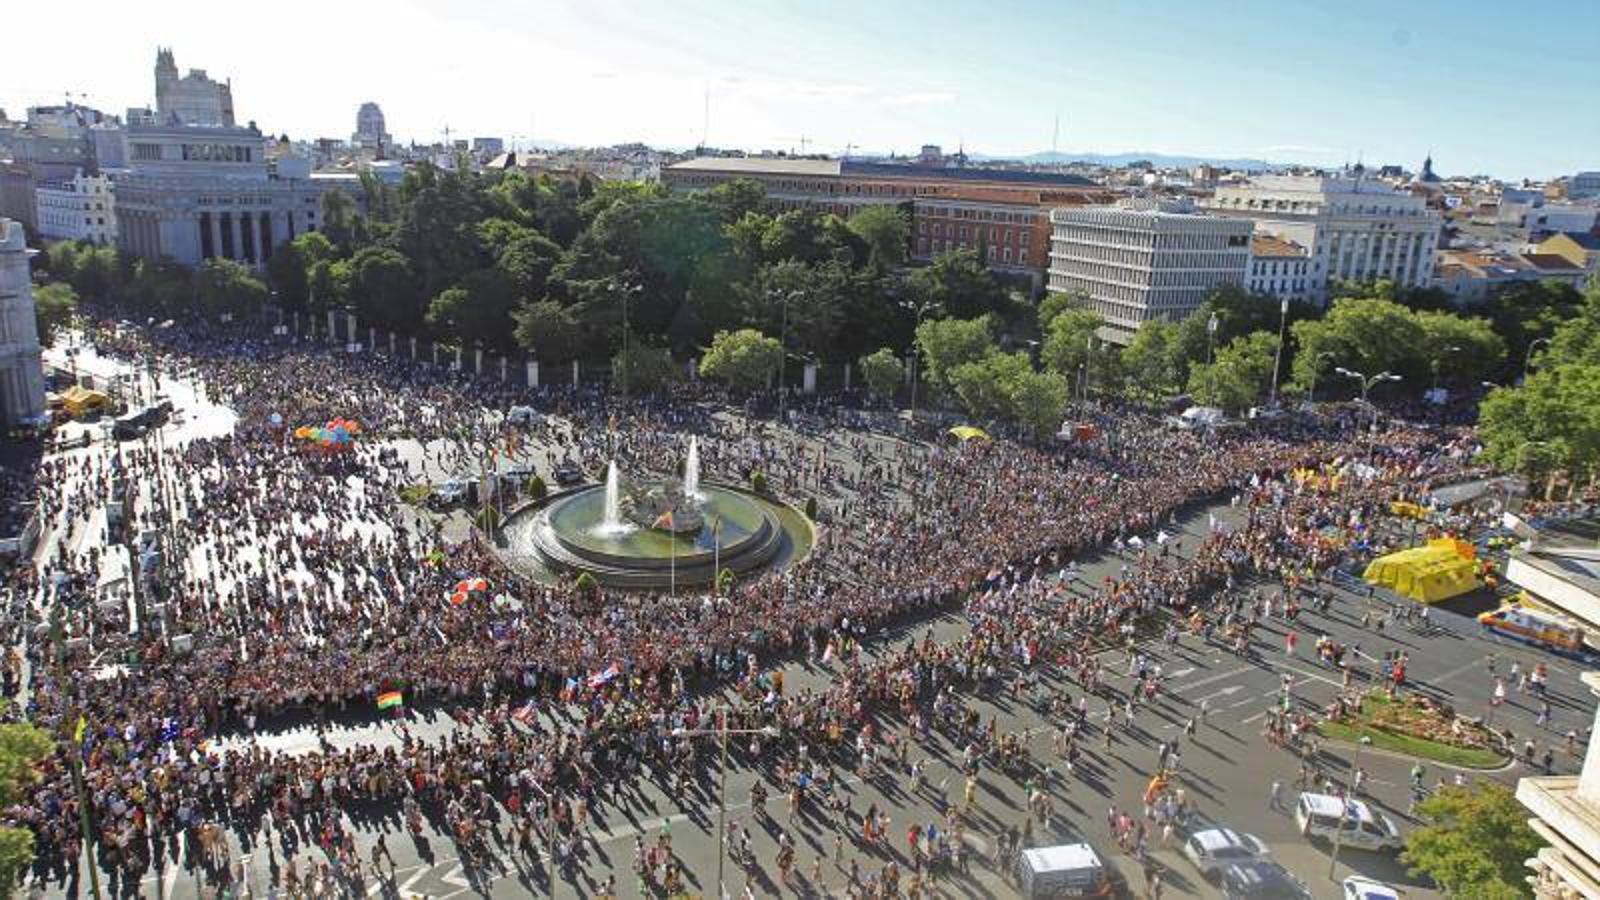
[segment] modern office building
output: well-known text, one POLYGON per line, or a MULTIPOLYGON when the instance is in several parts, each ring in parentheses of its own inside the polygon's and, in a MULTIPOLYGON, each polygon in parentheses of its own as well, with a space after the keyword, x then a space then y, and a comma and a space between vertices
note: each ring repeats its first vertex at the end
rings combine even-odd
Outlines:
POLYGON ((1200 214, 1188 202, 1139 200, 1103 207, 1054 209, 1050 214, 1053 230, 1048 289, 1086 297, 1087 307, 1101 315, 1106 323, 1102 337, 1125 345, 1143 322, 1154 319, 1180 320, 1199 307, 1210 290, 1225 283, 1244 284, 1249 263, 1253 224, 1245 219, 1200 214))
MULTIPOLYGON (((1547 776, 1525 777, 1518 782, 1516 798, 1534 814, 1529 826, 1548 844, 1527 862, 1535 874, 1528 879, 1538 900, 1590 900, 1600 896, 1600 740, 1591 735, 1581 773, 1576 776, 1547 776)), ((1592 693, 1600 694, 1600 672, 1585 672, 1579 676, 1592 693)), ((1599 711, 1593 728, 1600 729, 1599 711)))
POLYGON ((1574 199, 1600 197, 1600 171, 1587 171, 1575 174, 1569 181, 1567 191, 1568 197, 1574 199))
POLYGON ((1364 176, 1358 170, 1349 176, 1258 176, 1246 184, 1222 186, 1202 206, 1211 214, 1252 220, 1258 232, 1293 242, 1307 249, 1309 259, 1307 299, 1324 303, 1334 282, 1388 279, 1403 287, 1426 287, 1430 282, 1441 225, 1441 215, 1429 208, 1425 198, 1364 176))
POLYGON ((155 70, 156 112, 158 122, 165 125, 177 124, 194 126, 233 127, 235 123, 231 84, 210 79, 204 69, 192 69, 185 76, 179 76, 172 51, 168 48, 158 48, 155 70))
POLYGON ((54 180, 38 180, 35 184, 35 196, 39 237, 48 240, 86 241, 98 244, 115 244, 118 236, 115 208, 115 191, 112 179, 104 174, 92 175, 79 170, 69 178, 54 180))
POLYGON ((45 386, 32 290, 29 257, 34 252, 27 248, 21 223, 0 217, 0 426, 10 427, 41 416, 45 411, 45 386))

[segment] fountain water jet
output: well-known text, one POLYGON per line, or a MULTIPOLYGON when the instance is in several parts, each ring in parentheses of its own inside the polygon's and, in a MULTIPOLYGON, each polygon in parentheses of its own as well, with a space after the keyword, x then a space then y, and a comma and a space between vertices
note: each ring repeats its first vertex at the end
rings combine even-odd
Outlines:
POLYGON ((697 502, 701 502, 705 499, 700 489, 700 467, 697 437, 691 436, 687 453, 682 481, 682 490, 685 496, 697 502))
POLYGON ((601 521, 594 529, 595 533, 601 535, 621 535, 633 531, 635 526, 622 518, 621 509, 621 495, 620 474, 616 463, 613 459, 608 465, 604 493, 604 507, 601 521))

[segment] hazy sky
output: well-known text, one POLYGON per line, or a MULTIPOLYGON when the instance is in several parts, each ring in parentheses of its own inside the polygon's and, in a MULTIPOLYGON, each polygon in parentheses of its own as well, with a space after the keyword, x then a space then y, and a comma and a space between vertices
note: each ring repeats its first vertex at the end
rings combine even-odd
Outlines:
POLYGON ((849 144, 872 151, 912 152, 924 142, 993 155, 1048 151, 1056 114, 1062 152, 1151 152, 1254 157, 1335 165, 1351 159, 1416 166, 1431 148, 1439 171, 1542 178, 1600 167, 1600 118, 1593 114, 1593 93, 1600 84, 1600 2, 1525 9, 1485 0, 1236 0, 1232 2, 1027 0, 990 3, 871 0, 588 0, 580 3, 377 0, 232 4, 183 0, 131 3, 90 0, 79 4, 13 3, 6 14, 0 105, 19 118, 25 105, 59 102, 69 90, 109 112, 153 102, 152 68, 157 45, 173 47, 178 66, 232 79, 238 117, 298 138, 350 135, 359 103, 379 101, 397 139, 491 135, 594 144, 639 140, 662 146, 693 146, 701 139, 709 90, 709 144, 734 147, 814 149, 838 154, 849 144))

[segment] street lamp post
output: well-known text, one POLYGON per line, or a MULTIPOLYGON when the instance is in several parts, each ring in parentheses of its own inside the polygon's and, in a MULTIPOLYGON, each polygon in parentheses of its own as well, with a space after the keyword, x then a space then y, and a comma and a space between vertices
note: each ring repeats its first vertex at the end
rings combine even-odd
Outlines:
POLYGON ((1444 358, 1444 354, 1457 352, 1463 349, 1457 345, 1450 345, 1442 349, 1444 350, 1439 355, 1434 358, 1432 368, 1433 381, 1431 387, 1436 391, 1439 386, 1439 382, 1440 368, 1444 358))
MULTIPOLYGON (((1341 816, 1338 828, 1336 830, 1331 856, 1328 878, 1334 880, 1338 859, 1342 844, 1342 837, 1346 822, 1349 817, 1348 810, 1350 804, 1348 791, 1341 812, 1341 816)), ((1352 766, 1352 792, 1355 773, 1360 771, 1360 766, 1363 752, 1372 742, 1370 736, 1362 735, 1359 742, 1352 766)))
POLYGON ((726 897, 724 877, 724 867, 726 855, 726 778, 728 767, 728 739, 730 735, 750 735, 757 734, 774 739, 778 733, 776 727, 770 726, 753 729, 728 729, 727 724, 727 707, 717 710, 722 722, 718 727, 698 729, 674 729, 671 734, 675 737, 689 737, 709 735, 718 735, 720 760, 719 783, 717 887, 719 900, 726 897))
POLYGON ((1209 316, 1207 323, 1207 362, 1209 366, 1214 360, 1214 337, 1217 330, 1219 322, 1214 311, 1209 316))
POLYGON ((1530 342, 1526 350, 1524 364, 1522 368, 1522 381, 1525 382, 1531 367, 1531 359, 1535 348, 1541 344, 1548 345, 1552 342, 1550 337, 1538 338, 1530 342))
POLYGON ((900 306, 914 314, 915 321, 912 346, 909 357, 910 363, 910 395, 909 416, 911 424, 915 425, 916 400, 918 377, 918 355, 916 345, 915 331, 920 329, 921 324, 926 314, 936 309, 938 304, 932 301, 916 302, 902 299, 900 306))
POLYGON ((1269 406, 1275 406, 1277 402, 1277 394, 1283 346, 1285 341, 1286 325, 1286 319, 1289 302, 1286 298, 1280 301, 1280 327, 1277 345, 1275 353, 1273 374, 1269 396, 1269 406))
POLYGON ((779 396, 779 422, 780 426, 784 423, 786 410, 786 362, 788 353, 787 349, 788 305, 791 299, 803 296, 803 291, 795 290, 780 294, 782 311, 780 337, 780 365, 778 390, 779 396))
POLYGON ((1360 401, 1371 410, 1373 415, 1372 430, 1376 429, 1378 416, 1377 411, 1368 400, 1369 391, 1375 384, 1385 381, 1392 381, 1397 382, 1402 380, 1401 376, 1386 371, 1370 376, 1342 367, 1334 369, 1337 373, 1356 380, 1360 388, 1360 401))
POLYGON ((629 399, 629 367, 630 319, 629 312, 630 302, 633 296, 642 290, 642 286, 614 279, 608 285, 621 296, 623 317, 623 334, 621 360, 621 389, 624 402, 629 399))

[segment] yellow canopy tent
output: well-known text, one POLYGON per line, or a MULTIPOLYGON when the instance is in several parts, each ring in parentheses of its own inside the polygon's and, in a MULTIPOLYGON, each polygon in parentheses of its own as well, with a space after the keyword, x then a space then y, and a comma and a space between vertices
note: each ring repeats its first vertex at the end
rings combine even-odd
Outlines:
POLYGON ((963 441, 967 441, 975 438, 985 440, 991 440, 990 436, 983 430, 974 426, 966 425, 951 427, 948 433, 963 441))
POLYGON ((1380 557, 1369 564, 1364 574, 1366 582, 1388 587, 1400 594, 1425 603, 1432 604, 1473 590, 1479 586, 1471 556, 1471 545, 1448 538, 1437 538, 1423 546, 1410 548, 1380 557))
POLYGON ((74 384, 61 394, 64 409, 73 417, 78 417, 90 410, 103 409, 109 406, 110 400, 107 395, 99 391, 84 388, 74 384))

